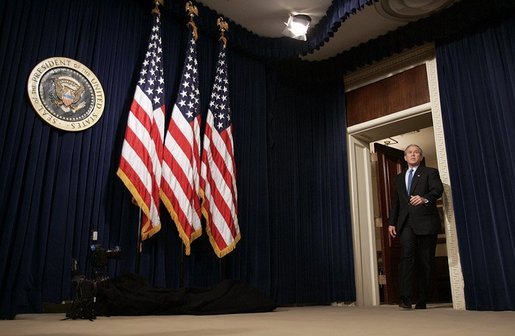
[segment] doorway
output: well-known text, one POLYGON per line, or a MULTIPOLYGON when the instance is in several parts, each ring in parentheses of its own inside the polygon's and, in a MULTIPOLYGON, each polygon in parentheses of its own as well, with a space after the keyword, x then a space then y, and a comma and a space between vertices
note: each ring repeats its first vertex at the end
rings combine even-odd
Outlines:
MULTIPOLYGON (((404 149, 411 144, 418 144, 423 150, 423 156, 422 165, 438 169, 434 138, 434 131, 432 125, 403 134, 393 135, 369 144, 372 155, 372 177, 377 183, 373 190, 374 197, 377 204, 377 210, 374 208, 374 216, 377 220, 376 233, 377 260, 379 276, 379 285, 380 303, 385 304, 398 304, 398 285, 399 281, 398 266, 400 259, 400 241, 391 237, 388 232, 388 218, 392 203, 392 197, 394 191, 392 182, 397 174, 405 171, 407 165, 404 159, 404 149)), ((429 303, 448 303, 452 301, 447 256, 445 230, 442 218, 442 223, 438 238, 434 262, 433 281, 433 287, 429 299, 429 303)), ((438 210, 443 210, 442 200, 438 199, 437 204, 438 210)), ((441 211, 440 217, 443 218, 443 211, 441 211)))
MULTIPOLYGON (((363 122, 349 126, 347 130, 349 186, 353 239, 356 291, 356 304, 365 306, 372 305, 379 305, 381 301, 381 294, 379 288, 380 276, 378 268, 377 246, 381 243, 376 240, 375 230, 382 225, 380 218, 376 218, 377 203, 375 199, 374 191, 376 180, 373 176, 372 169, 370 145, 379 140, 401 134, 407 134, 433 125, 434 133, 432 143, 436 150, 437 164, 444 187, 444 194, 442 198, 442 207, 449 276, 453 308, 465 310, 464 289, 456 231, 450 179, 448 170, 442 119, 440 106, 436 62, 434 56, 426 58, 426 51, 421 49, 419 57, 416 52, 411 56, 407 56, 406 61, 415 64, 414 59, 425 58, 429 96, 429 102, 363 122)), ((361 78, 362 83, 373 82, 374 70, 367 74, 356 74, 356 78, 361 78)), ((384 68, 392 68, 400 66, 394 59, 391 65, 386 64, 380 65, 384 68)), ((417 140, 419 144, 429 149, 429 147, 417 140)), ((356 84, 345 86, 351 88, 356 84)))
MULTIPOLYGON (((442 124, 434 125, 434 117, 431 104, 427 103, 375 120, 348 128, 349 172, 354 243, 357 302, 358 305, 378 305, 382 303, 395 303, 396 297, 391 294, 389 298, 385 298, 385 277, 381 251, 382 247, 381 232, 383 221, 380 212, 378 199, 376 171, 377 167, 373 161, 375 154, 371 148, 375 142, 381 142, 389 138, 398 139, 401 135, 407 138, 402 141, 419 143, 427 153, 438 152, 435 148, 445 145, 440 143, 444 139, 439 139, 437 134, 441 133, 442 124)), ((462 289, 457 281, 453 281, 453 260, 459 258, 455 236, 455 232, 452 203, 450 196, 450 186, 446 164, 446 160, 439 160, 433 161, 432 154, 427 159, 428 163, 440 169, 445 191, 442 203, 443 230, 439 238, 437 273, 442 277, 434 282, 438 290, 435 294, 434 302, 441 301, 452 302, 455 309, 463 309, 460 303, 462 299, 462 289), (451 246, 449 246, 449 232, 451 240, 451 246)), ((459 273, 462 268, 457 264, 459 273)))

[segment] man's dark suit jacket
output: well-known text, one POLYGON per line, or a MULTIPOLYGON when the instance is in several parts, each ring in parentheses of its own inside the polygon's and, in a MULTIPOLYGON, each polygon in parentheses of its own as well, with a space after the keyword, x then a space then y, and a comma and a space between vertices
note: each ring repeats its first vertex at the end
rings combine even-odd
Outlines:
POLYGON ((414 173, 411 189, 409 196, 406 190, 405 177, 406 172, 397 175, 394 180, 396 192, 392 202, 392 207, 389 219, 389 224, 396 226, 397 235, 400 235, 400 233, 405 226, 408 220, 415 234, 419 235, 436 234, 440 231, 441 225, 441 220, 437 211, 436 202, 443 194, 443 185, 439 176, 438 170, 420 165, 414 173), (428 203, 416 206, 409 205, 409 199, 410 195, 418 195, 428 200, 428 203))

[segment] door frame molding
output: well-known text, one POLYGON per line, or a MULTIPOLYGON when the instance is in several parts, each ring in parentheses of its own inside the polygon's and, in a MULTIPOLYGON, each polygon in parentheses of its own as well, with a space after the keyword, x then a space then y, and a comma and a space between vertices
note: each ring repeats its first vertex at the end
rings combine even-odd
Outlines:
MULTIPOLYGON (((400 123, 408 127, 419 118, 426 118, 430 115, 433 124, 439 172, 444 186, 443 205, 446 240, 453 308, 459 310, 465 310, 464 286, 457 239, 450 180, 445 146, 445 142, 438 87, 436 62, 433 51, 431 57, 425 57, 424 63, 426 67, 430 94, 430 102, 356 125, 347 128, 348 159, 351 213, 356 290, 356 304, 364 306, 380 305, 377 264, 373 199, 373 192, 370 158, 370 143, 379 139, 371 139, 366 133, 400 123)), ((378 76, 376 80, 383 79, 378 76)))
POLYGON ((434 57, 426 62, 426 67, 430 94, 431 108, 439 172, 444 188, 443 201, 444 221, 449 269, 449 273, 451 286, 451 292, 453 303, 453 308, 459 310, 465 310, 466 306, 464 292, 464 283, 459 253, 459 249, 453 203, 451 188, 451 181, 449 173, 446 151, 444 131, 440 102, 436 60, 434 57))

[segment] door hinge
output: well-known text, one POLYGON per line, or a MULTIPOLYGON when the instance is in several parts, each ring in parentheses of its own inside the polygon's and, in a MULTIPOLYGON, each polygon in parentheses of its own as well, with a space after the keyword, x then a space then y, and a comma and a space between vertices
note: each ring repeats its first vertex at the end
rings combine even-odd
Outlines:
POLYGON ((378 281, 379 285, 386 285, 386 276, 383 274, 379 274, 378 277, 378 281))
POLYGON ((371 152, 370 155, 370 161, 373 163, 378 161, 378 157, 377 153, 373 152, 371 152))

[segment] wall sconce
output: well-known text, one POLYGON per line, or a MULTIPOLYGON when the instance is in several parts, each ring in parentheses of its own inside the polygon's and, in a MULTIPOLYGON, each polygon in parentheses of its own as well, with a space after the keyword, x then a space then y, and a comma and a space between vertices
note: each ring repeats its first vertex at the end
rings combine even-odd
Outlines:
POLYGON ((287 23, 285 23, 286 27, 282 34, 289 37, 299 40, 306 41, 306 33, 308 29, 311 22, 311 18, 307 15, 303 14, 299 14, 293 15, 291 13, 287 23))

